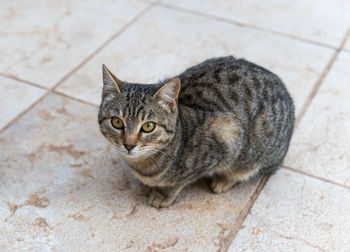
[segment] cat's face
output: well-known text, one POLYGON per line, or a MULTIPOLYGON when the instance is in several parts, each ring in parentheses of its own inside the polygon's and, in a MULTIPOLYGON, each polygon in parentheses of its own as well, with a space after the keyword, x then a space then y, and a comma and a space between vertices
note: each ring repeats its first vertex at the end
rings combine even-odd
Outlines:
POLYGON ((177 117, 177 101, 180 88, 180 82, 178 78, 172 79, 162 85, 145 85, 126 83, 119 80, 103 66, 103 73, 104 85, 102 97, 102 101, 98 117, 100 128, 102 133, 117 149, 123 156, 126 159, 132 160, 145 158, 163 148, 170 142, 174 135, 177 117))

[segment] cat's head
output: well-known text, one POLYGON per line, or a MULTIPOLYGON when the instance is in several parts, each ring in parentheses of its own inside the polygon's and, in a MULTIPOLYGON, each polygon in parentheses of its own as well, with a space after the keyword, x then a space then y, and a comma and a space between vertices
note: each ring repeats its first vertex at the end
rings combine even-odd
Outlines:
POLYGON ((119 151, 125 159, 135 160, 136 159, 142 159, 164 148, 171 140, 174 136, 177 118, 177 106, 180 87, 180 80, 176 78, 171 79, 162 84, 149 85, 128 83, 121 81, 115 76, 103 65, 103 82, 102 101, 99 112, 98 117, 101 132, 119 151))

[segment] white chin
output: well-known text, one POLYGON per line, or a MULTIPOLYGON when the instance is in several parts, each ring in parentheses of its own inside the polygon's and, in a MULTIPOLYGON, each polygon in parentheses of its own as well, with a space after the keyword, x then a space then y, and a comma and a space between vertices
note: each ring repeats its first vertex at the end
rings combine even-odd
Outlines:
POLYGON ((138 153, 128 153, 124 152, 122 153, 125 158, 130 159, 135 159, 140 157, 141 155, 138 153))

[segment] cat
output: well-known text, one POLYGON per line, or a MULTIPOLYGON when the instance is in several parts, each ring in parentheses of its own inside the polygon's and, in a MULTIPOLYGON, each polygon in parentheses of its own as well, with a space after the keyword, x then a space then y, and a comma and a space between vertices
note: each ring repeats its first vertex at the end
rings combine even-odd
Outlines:
POLYGON ((144 84, 128 83, 120 80, 103 65, 103 82, 102 101, 98 115, 98 120, 102 134, 114 145, 138 180, 150 187, 149 204, 155 208, 169 207, 183 188, 201 178, 207 177, 211 178, 210 187, 214 193, 224 193, 238 183, 277 171, 287 152, 292 134, 295 120, 293 101, 281 79, 269 71, 246 60, 229 56, 209 59, 188 69, 179 75, 156 84, 144 84))

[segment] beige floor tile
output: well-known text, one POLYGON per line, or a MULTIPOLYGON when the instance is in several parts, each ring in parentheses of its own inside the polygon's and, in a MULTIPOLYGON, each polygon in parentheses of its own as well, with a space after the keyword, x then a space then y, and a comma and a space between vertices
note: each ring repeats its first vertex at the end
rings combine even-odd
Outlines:
POLYGON ((126 31, 91 60, 83 67, 58 87, 58 91, 96 104, 100 104, 100 96, 102 85, 101 75, 102 69, 101 64, 105 63, 120 79, 132 82, 151 82, 180 73, 188 67, 198 63, 207 58, 232 54, 238 57, 243 57, 259 64, 279 74, 287 85, 296 101, 296 107, 300 108, 315 82, 334 52, 330 49, 312 45, 295 40, 251 29, 245 29, 229 24, 204 17, 200 17, 185 13, 174 11, 167 8, 156 7, 148 12, 126 31))
POLYGON ((140 1, 106 0, 97 2, 92 0, 84 1, 71 0, 67 1, 38 1, 22 0, 20 1, 2 1, 0 11, 0 72, 10 75, 48 87, 52 86, 86 58, 114 34, 145 8, 147 4, 140 1))
POLYGON ((349 217, 350 207, 350 190, 309 177, 286 170, 280 170, 270 179, 258 198, 244 222, 242 228, 236 236, 228 251, 323 251, 348 251, 350 244, 349 234, 350 230, 350 221, 349 217))
POLYGON ((257 184, 253 182, 242 184, 229 192, 221 195, 212 194, 204 183, 198 183, 184 190, 175 204, 168 209, 158 210, 148 206, 144 190, 125 166, 113 149, 109 148, 107 143, 99 131, 96 118, 97 108, 76 102, 57 95, 49 95, 15 123, 0 134, 0 160, 1 164, 0 175, 0 251, 10 251, 27 249, 61 251, 119 251, 128 249, 132 251, 156 251, 166 248, 171 251, 213 251, 226 242, 226 238, 242 209, 250 199, 257 184))
POLYGON ((290 149, 285 162, 285 165, 349 186, 350 186, 350 107, 349 99, 350 95, 349 77, 350 63, 350 53, 341 52, 329 73, 302 120, 294 135, 290 149))
POLYGON ((163 2, 176 6, 217 16, 252 25, 287 34, 289 34, 321 43, 339 46, 349 26, 350 20, 350 1, 318 0, 307 1, 299 0, 289 0, 281 1, 269 0, 261 1, 257 0, 239 1, 233 1, 221 0, 217 1, 203 0, 182 0, 176 1, 166 0, 163 2))
POLYGON ((46 92, 44 89, 39 88, 27 85, 8 78, 2 77, 0 75, 0 100, 3 101, 2 105, 0 107, 0 130, 8 123, 16 117, 16 116, 27 108, 46 92))

